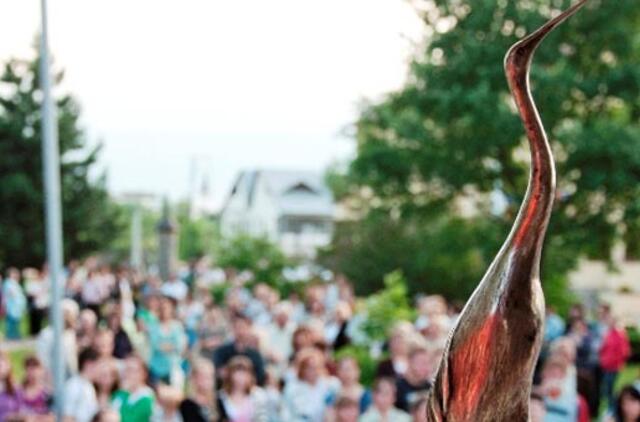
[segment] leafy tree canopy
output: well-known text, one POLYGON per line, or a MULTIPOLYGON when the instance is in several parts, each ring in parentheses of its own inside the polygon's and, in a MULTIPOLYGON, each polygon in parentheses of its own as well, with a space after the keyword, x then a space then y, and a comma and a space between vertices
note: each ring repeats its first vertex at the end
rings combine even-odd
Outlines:
MULTIPOLYGON (((362 293, 380 287, 383 274, 400 267, 411 283, 412 291, 446 292, 450 297, 466 298, 481 277, 508 232, 524 194, 528 175, 528 151, 523 127, 508 91, 503 69, 503 56, 514 42, 572 3, 568 0, 423 0, 414 2, 425 23, 425 42, 412 60, 406 85, 378 103, 365 105, 356 124, 357 155, 339 179, 334 173, 330 179, 357 218, 338 229, 332 247, 325 255, 326 260, 355 280, 362 293), (490 200, 498 193, 507 199, 506 211, 496 212, 490 200)), ((593 1, 549 37, 537 52, 532 71, 532 88, 557 159, 559 193, 542 262, 546 289, 557 289, 580 255, 607 259, 613 243, 622 236, 626 239, 630 252, 637 255, 640 224, 640 96, 640 38, 637 28, 640 21, 640 11, 635 0, 593 1)))

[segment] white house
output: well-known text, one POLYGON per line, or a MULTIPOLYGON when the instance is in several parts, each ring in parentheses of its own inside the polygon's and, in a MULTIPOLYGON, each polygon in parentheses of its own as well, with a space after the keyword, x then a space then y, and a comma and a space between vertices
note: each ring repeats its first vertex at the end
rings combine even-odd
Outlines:
POLYGON ((222 234, 228 236, 243 233, 255 236, 265 236, 278 243, 286 255, 311 258, 315 255, 317 248, 328 245, 331 240, 335 210, 333 197, 320 172, 297 171, 255 170, 240 173, 220 214, 220 223, 222 234))

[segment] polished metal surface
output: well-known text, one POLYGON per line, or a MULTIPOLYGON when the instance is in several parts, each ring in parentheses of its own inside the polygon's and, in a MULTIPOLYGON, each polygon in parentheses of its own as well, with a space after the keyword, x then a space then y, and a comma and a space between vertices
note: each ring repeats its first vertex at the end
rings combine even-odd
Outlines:
POLYGON ((428 403, 427 416, 429 421, 517 422, 529 420, 529 399, 534 368, 541 346, 545 303, 539 276, 541 251, 555 195, 555 165, 549 144, 529 88, 529 72, 534 52, 546 35, 585 4, 587 0, 581 0, 512 47, 505 58, 505 69, 510 88, 524 125, 531 151, 531 170, 527 193, 509 236, 463 311, 446 347, 428 403))

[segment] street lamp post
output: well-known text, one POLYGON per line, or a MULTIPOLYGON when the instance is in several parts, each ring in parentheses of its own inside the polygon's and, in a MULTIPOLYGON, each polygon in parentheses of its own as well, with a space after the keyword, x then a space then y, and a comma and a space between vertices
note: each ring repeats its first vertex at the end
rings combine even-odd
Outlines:
POLYGON ((47 0, 41 0, 41 7, 42 21, 40 47, 40 86, 43 94, 42 107, 42 130, 43 174, 45 193, 45 211, 47 256, 51 286, 51 293, 50 322, 53 328, 54 336, 52 355, 51 359, 54 385, 54 408, 57 421, 62 421, 64 397, 64 366, 61 346, 63 326, 61 303, 64 289, 63 260, 62 224, 60 182, 60 164, 56 107, 51 94, 51 79, 48 43, 47 0))

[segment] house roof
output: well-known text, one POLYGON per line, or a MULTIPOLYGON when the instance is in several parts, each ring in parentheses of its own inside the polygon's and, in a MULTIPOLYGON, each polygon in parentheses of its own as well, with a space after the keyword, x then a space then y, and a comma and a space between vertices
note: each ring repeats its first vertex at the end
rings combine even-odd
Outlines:
POLYGON ((241 172, 235 183, 227 202, 234 196, 239 195, 245 199, 247 208, 252 208, 257 188, 260 182, 264 183, 267 193, 273 198, 281 215, 310 216, 308 215, 332 216, 334 211, 333 195, 325 183, 322 173, 307 171, 279 170, 254 170, 241 172))

